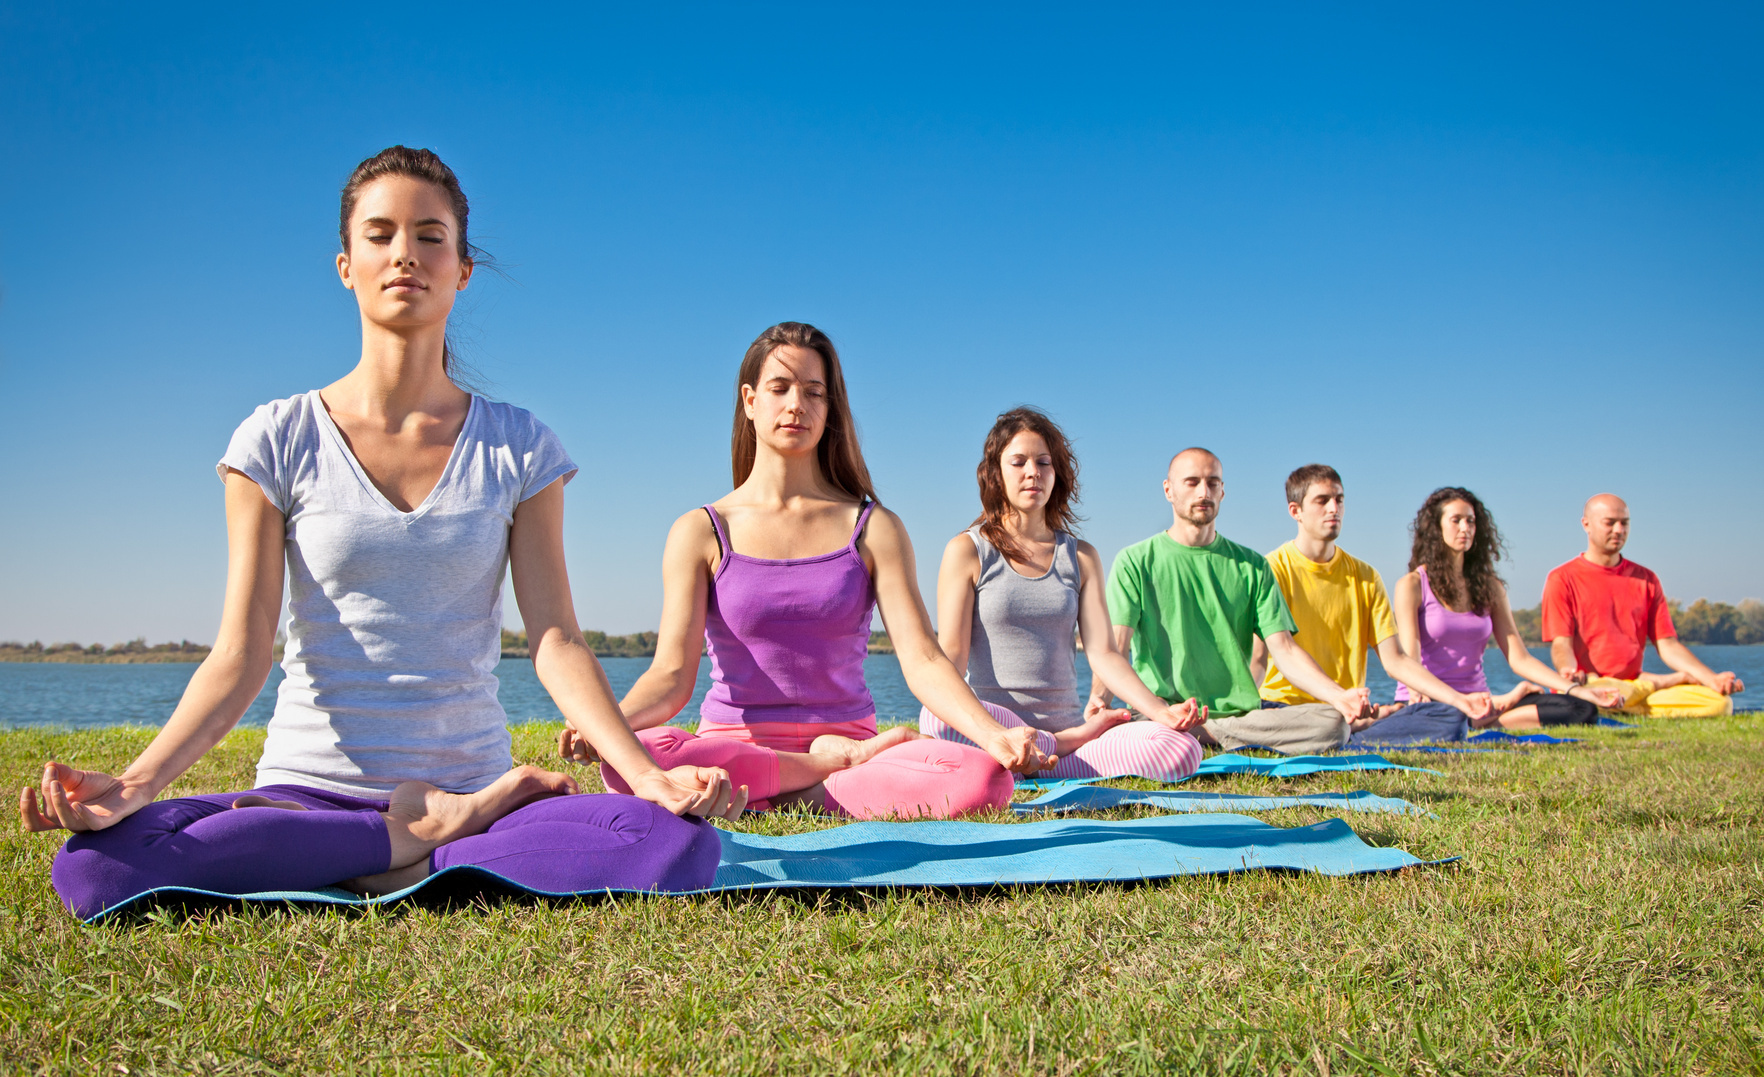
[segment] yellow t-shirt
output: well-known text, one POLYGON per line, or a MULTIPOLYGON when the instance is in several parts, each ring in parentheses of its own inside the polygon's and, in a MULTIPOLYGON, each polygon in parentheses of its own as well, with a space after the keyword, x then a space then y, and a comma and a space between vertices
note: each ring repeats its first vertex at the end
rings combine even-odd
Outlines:
MULTIPOLYGON (((1367 657, 1380 641, 1396 634, 1396 626, 1383 582, 1375 569, 1338 548, 1327 564, 1314 563, 1289 542, 1267 555, 1269 564, 1297 626, 1294 639, 1312 657, 1323 672, 1345 689, 1364 685, 1367 657)), ((1271 661, 1260 691, 1261 699, 1293 705, 1319 702, 1289 683, 1271 661)))

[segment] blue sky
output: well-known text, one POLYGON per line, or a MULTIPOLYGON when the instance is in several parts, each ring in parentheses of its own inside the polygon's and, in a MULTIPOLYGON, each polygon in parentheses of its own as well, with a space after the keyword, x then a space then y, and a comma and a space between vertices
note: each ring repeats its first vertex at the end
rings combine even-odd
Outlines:
POLYGON ((1578 506, 1601 488, 1625 494, 1637 518, 1630 552, 1682 599, 1762 597, 1759 415, 1764 407, 1764 34, 1756 7, 1461 5, 1009 6, 756 5, 516 12, 430 5, 364 21, 362 7, 0 10, 0 505, 0 639, 213 638, 225 573, 221 491, 211 466, 254 405, 328 383, 358 354, 355 308, 334 274, 336 189, 355 162, 394 142, 433 147, 457 169, 473 201, 474 237, 505 265, 506 277, 479 274, 457 316, 459 336, 492 395, 536 410, 583 464, 569 495, 568 551, 583 624, 618 632, 655 627, 661 542, 673 517, 726 491, 731 380, 743 347, 762 327, 787 318, 815 321, 839 342, 879 490, 915 534, 928 596, 942 543, 974 514, 972 467, 991 417, 1018 402, 1047 407, 1075 438, 1083 469, 1085 533, 1106 556, 1169 523, 1157 486, 1170 452, 1199 442, 1226 460, 1223 533, 1265 551, 1291 536, 1279 483, 1292 466, 1319 459, 1344 471, 1351 500, 1344 545, 1392 578, 1406 563, 1408 519, 1430 488, 1451 482, 1478 490, 1507 534, 1515 603, 1534 605, 1546 570, 1579 550, 1578 506))

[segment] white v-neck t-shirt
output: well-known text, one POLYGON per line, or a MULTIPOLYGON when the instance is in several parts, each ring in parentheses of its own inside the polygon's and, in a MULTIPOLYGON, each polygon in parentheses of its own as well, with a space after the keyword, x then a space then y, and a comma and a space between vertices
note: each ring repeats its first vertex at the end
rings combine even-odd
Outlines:
POLYGON ((370 797, 382 796, 403 780, 422 780, 460 794, 484 788, 513 765, 506 715, 497 698, 503 583, 514 511, 519 503, 578 470, 554 433, 525 410, 475 396, 442 477, 427 498, 408 514, 391 505, 363 471, 315 391, 260 406, 237 430, 216 469, 223 478, 231 467, 253 480, 285 518, 290 620, 282 665, 285 672, 257 772, 257 785, 292 784, 370 797))

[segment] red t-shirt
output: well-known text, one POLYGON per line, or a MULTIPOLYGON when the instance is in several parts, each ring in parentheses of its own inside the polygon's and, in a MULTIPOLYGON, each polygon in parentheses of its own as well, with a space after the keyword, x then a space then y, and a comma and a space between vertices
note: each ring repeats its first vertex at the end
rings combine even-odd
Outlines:
POLYGON ((1662 586, 1653 572, 1626 559, 1613 568, 1602 567, 1578 556, 1549 573, 1542 598, 1542 633, 1546 641, 1570 636, 1579 669, 1593 675, 1632 679, 1640 675, 1645 647, 1652 640, 1676 637, 1662 586))

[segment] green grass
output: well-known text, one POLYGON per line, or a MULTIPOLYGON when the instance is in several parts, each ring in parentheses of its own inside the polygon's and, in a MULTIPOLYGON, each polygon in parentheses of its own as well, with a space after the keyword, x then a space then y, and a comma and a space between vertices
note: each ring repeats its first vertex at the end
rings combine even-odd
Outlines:
MULTIPOLYGON (((1438 818, 1350 816, 1370 844, 1399 845, 1425 859, 1463 854, 1462 866, 1352 879, 1260 874, 1127 886, 1063 886, 962 896, 922 893, 646 899, 341 913, 213 912, 84 929, 62 910, 47 881, 58 837, 8 831, 0 843, 8 878, 0 900, 0 1070, 23 1073, 866 1073, 1710 1073, 1764 1072, 1764 715, 1592 731, 1581 746, 1485 755, 1400 757, 1448 772, 1325 774, 1282 783, 1247 777, 1208 781, 1218 791, 1366 789, 1427 804, 1438 818)), ((0 771, 23 783, 46 755, 89 767, 120 766, 151 732, 133 730, 0 734, 0 771)), ((171 793, 247 787, 262 733, 236 731, 171 793)), ((545 763, 553 728, 517 729, 517 756, 545 763)), ((750 817, 741 826, 779 834, 826 825, 800 816, 750 817)), ((1325 816, 1305 810, 1261 814, 1279 825, 1307 824, 1325 816)))

